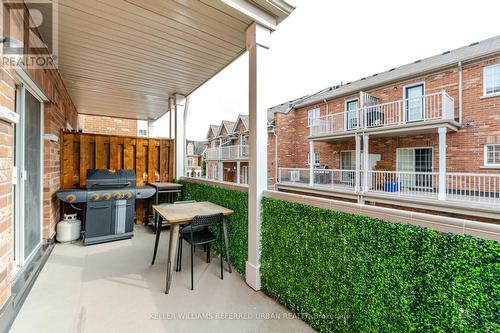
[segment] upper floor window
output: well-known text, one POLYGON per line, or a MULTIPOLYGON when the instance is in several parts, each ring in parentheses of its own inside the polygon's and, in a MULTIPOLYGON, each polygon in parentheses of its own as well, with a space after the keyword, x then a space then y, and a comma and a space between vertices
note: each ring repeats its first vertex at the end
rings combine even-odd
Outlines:
POLYGON ((320 109, 319 108, 315 108, 308 111, 308 127, 314 126, 318 126, 319 124, 320 113, 320 109))
POLYGON ((497 65, 493 65, 485 67, 484 68, 484 83, 483 81, 484 89, 484 95, 487 96, 485 95, 499 94, 500 92, 500 64, 495 64, 497 65))
MULTIPOLYGON (((317 165, 320 165, 320 153, 318 152, 316 152, 314 153, 315 157, 314 155, 315 163, 313 164, 317 165)), ((309 165, 310 159, 310 155, 311 154, 307 153, 307 165, 309 165)))
POLYGON ((189 155, 194 155, 194 147, 192 143, 189 143, 187 149, 188 156, 189 155))
POLYGON ((500 167, 500 144, 486 144, 484 150, 484 156, 485 166, 493 166, 500 167))

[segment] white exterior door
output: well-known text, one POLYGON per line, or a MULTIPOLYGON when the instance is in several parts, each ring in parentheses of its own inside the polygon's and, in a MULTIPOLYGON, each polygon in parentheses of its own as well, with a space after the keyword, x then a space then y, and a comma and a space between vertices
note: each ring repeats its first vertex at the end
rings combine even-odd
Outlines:
POLYGON ((43 103, 39 97, 25 86, 21 84, 17 87, 16 96, 16 110, 20 116, 20 122, 15 126, 14 177, 13 187, 14 193, 14 215, 13 250, 14 272, 27 264, 41 245, 42 241, 43 198, 43 103))
POLYGON ((406 121, 410 122, 415 121, 424 120, 424 88, 423 84, 413 86, 405 88, 406 107, 406 121))

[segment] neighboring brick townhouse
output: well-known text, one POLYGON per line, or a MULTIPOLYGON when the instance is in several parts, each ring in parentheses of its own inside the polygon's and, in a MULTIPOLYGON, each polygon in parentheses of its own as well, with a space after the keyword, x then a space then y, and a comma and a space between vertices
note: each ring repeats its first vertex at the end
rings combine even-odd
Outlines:
POLYGON ((95 133, 113 135, 132 136, 136 136, 138 133, 138 121, 133 119, 116 118, 104 116, 88 115, 79 114, 78 117, 79 126, 79 130, 85 133, 95 133))
POLYGON ((196 141, 186 140, 186 158, 185 167, 186 169, 185 176, 190 177, 202 177, 202 165, 204 161, 203 157, 207 144, 205 141, 196 141))
POLYGON ((377 205, 406 207, 410 209, 439 211, 445 214, 472 215, 481 219, 498 218, 500 210, 500 36, 492 38, 364 78, 338 86, 274 107, 269 110, 269 119, 273 127, 269 139, 268 160, 271 185, 275 184, 279 190, 331 197, 377 205))
POLYGON ((205 154, 205 158, 207 163, 207 178, 223 181, 233 182, 239 184, 248 184, 248 130, 249 120, 247 115, 239 115, 235 122, 223 120, 221 125, 210 125, 207 136, 208 147, 205 154))

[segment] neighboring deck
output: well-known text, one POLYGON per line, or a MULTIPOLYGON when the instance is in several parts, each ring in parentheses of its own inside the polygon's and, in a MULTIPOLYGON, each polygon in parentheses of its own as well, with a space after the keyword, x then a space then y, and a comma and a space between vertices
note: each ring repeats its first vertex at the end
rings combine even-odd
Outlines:
POLYGON ((216 255, 209 266, 204 261, 204 254, 201 249, 195 253, 195 291, 190 290, 189 250, 184 252, 182 273, 174 273, 170 294, 164 294, 168 232, 164 231, 161 238, 159 256, 155 265, 150 265, 155 236, 145 227, 136 227, 134 239, 84 247, 79 244, 56 245, 13 325, 11 332, 201 332, 314 332, 308 325, 297 319, 284 318, 292 315, 289 311, 261 292, 256 292, 247 286, 243 278, 236 271, 230 274, 225 270, 224 281, 219 278, 220 264, 216 255), (278 316, 282 319, 247 319, 235 320, 230 318, 207 320, 201 319, 181 320, 181 316, 205 316, 218 316, 278 316))

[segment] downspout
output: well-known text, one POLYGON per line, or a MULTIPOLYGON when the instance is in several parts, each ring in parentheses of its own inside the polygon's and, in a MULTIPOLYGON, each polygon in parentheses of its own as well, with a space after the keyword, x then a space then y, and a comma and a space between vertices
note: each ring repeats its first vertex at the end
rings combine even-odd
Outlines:
POLYGON ((463 92, 462 83, 462 63, 460 60, 458 63, 458 78, 459 102, 458 108, 459 110, 459 125, 462 126, 462 96, 463 92))

